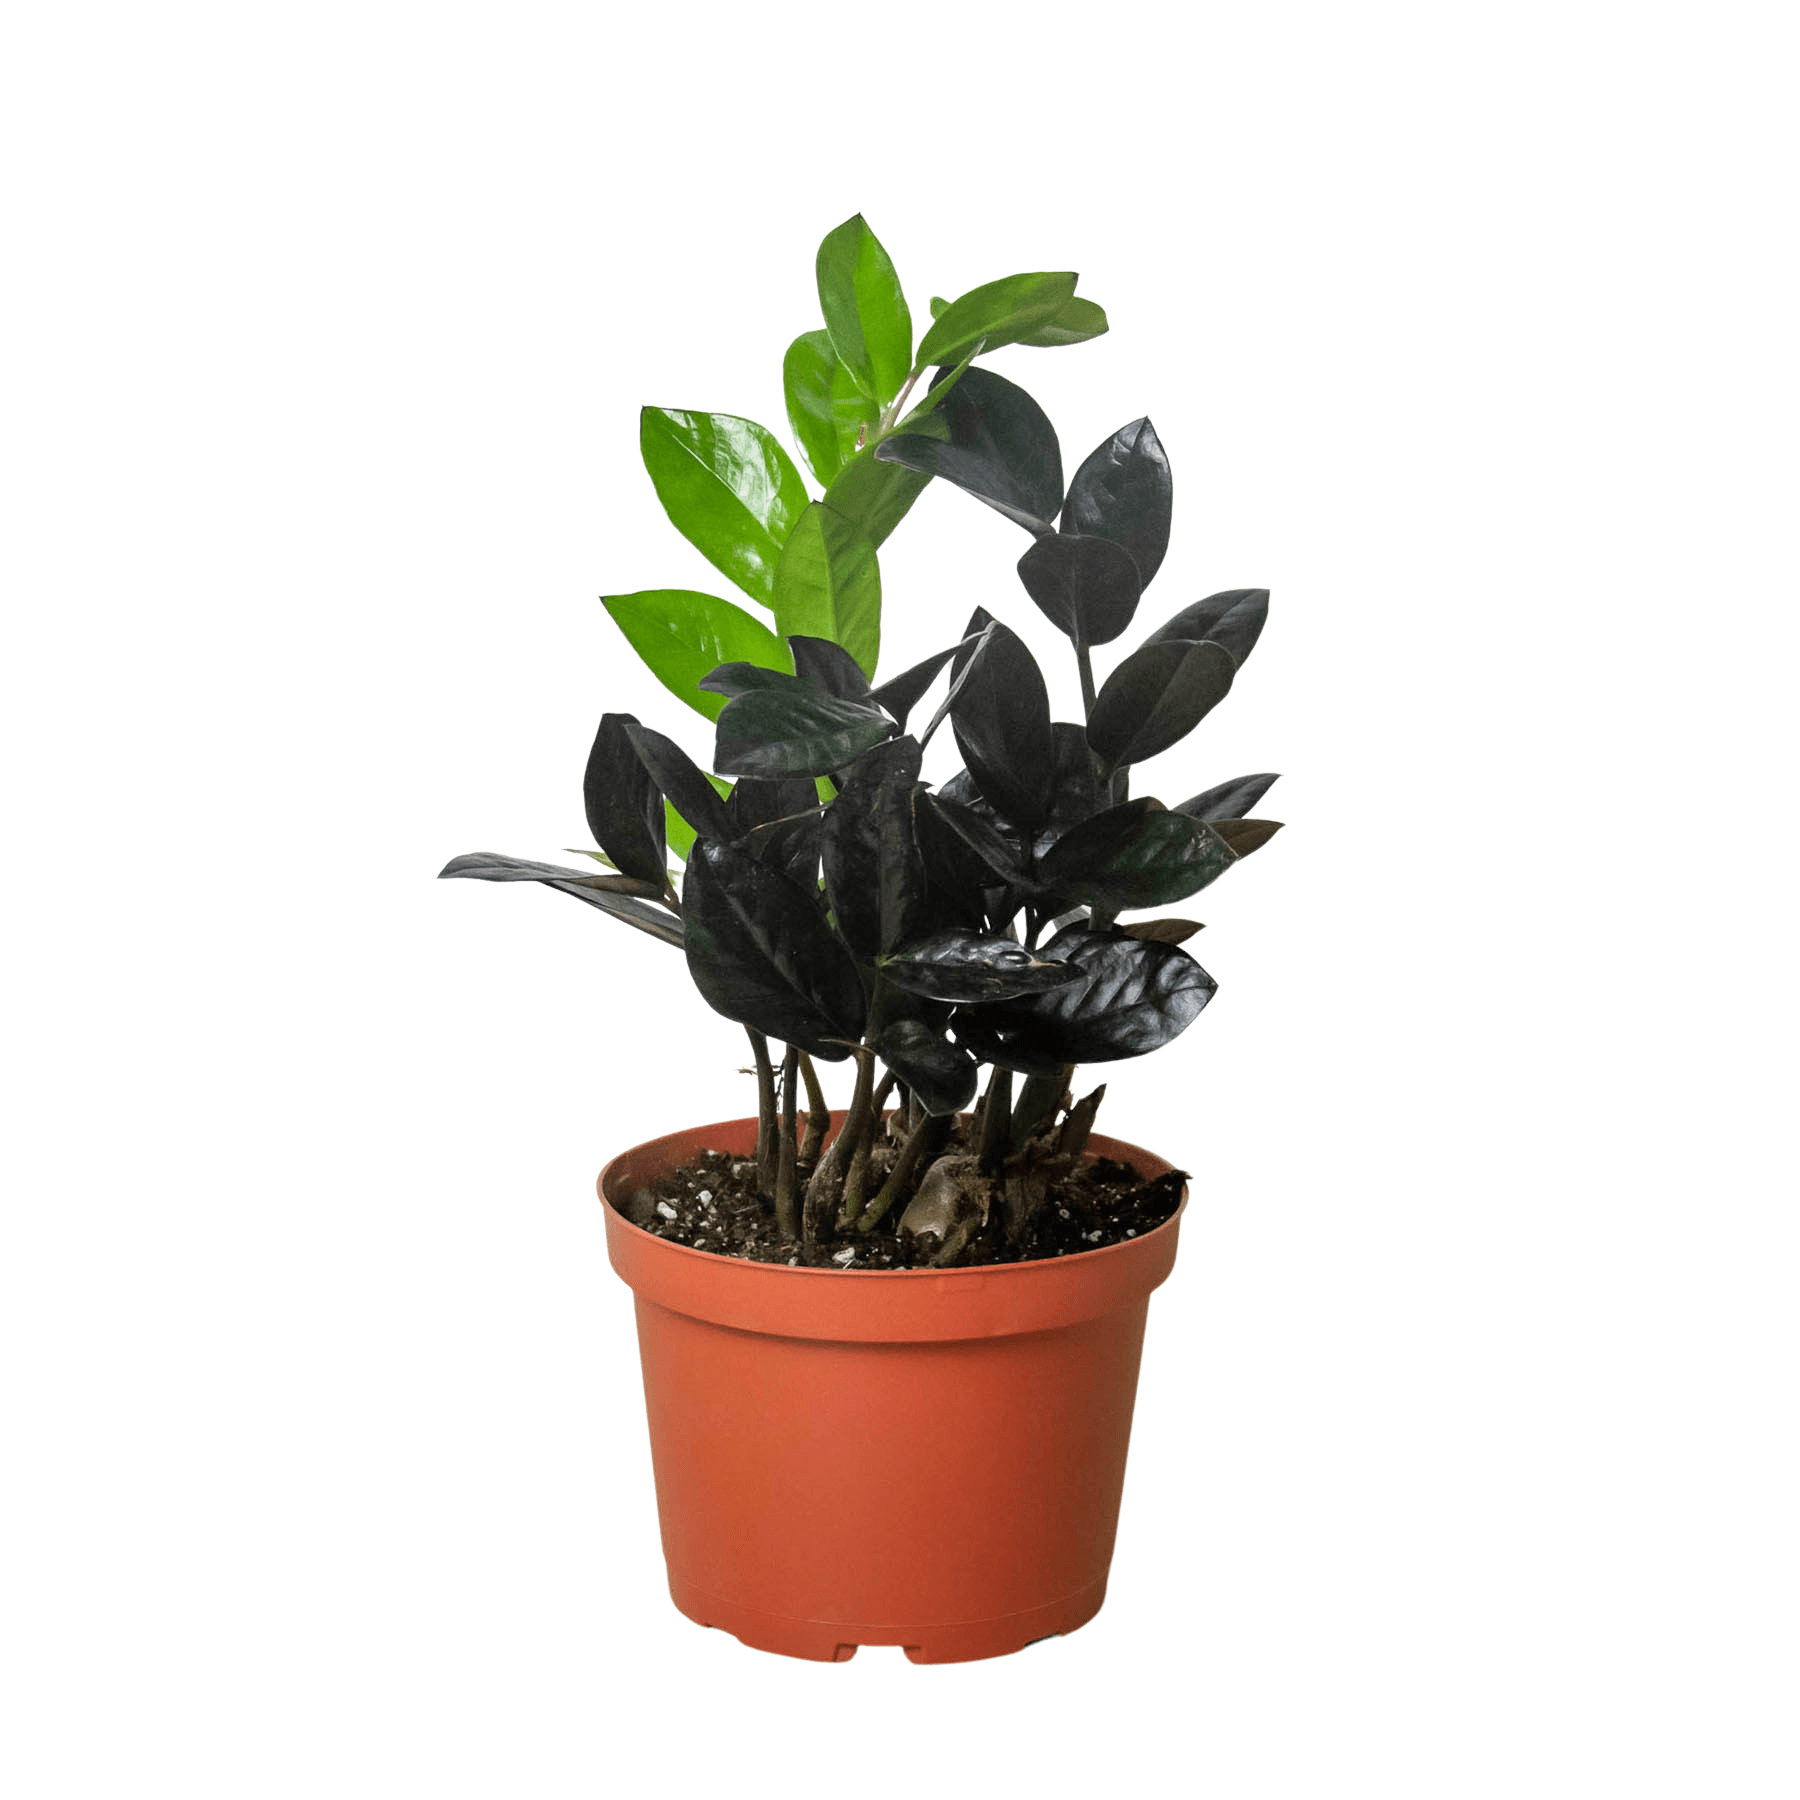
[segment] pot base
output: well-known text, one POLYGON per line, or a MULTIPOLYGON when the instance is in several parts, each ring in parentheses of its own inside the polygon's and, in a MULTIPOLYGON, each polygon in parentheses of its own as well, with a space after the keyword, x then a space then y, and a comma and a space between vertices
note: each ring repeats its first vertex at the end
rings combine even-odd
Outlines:
POLYGON ((1105 1576, 1062 1601, 996 1618, 897 1631, 891 1628, 793 1618, 756 1610, 723 1599, 670 1575, 670 1592, 677 1609, 698 1625, 726 1630, 747 1647, 806 1660, 841 1662, 850 1660, 861 1646, 901 1647, 909 1661, 920 1664, 971 1661, 1012 1654, 1044 1638, 1070 1633, 1096 1616, 1106 1595, 1105 1576))

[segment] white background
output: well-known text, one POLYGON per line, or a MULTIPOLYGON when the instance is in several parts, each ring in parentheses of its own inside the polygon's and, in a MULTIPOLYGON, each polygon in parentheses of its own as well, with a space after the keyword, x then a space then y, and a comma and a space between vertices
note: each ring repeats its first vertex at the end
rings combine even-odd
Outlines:
MULTIPOLYGON (((7 930, 0 1786, 39 1797, 1181 1792, 1223 1796, 1790 1796, 1797 1792, 1791 784, 1779 780, 1794 672, 1791 87, 1774 5, 1339 6, 787 8, 43 6, 14 12, 0 56, 4 182, 7 930), (664 521, 635 457, 643 401, 781 418, 780 352, 815 316, 816 240, 860 208, 894 254, 914 306, 1017 269, 1077 267, 1114 333, 1081 349, 997 355, 1058 421, 1069 467, 1116 424, 1150 411, 1177 473, 1176 536, 1144 625, 1219 587, 1268 584, 1274 619, 1228 705, 1153 772, 1164 798, 1270 767, 1283 837, 1196 905, 1219 1000, 1178 1046, 1115 1075, 1102 1124, 1196 1171, 1178 1270, 1155 1302, 1111 1599, 1092 1627, 1004 1662, 917 1670, 886 1649, 832 1668, 760 1656, 681 1620, 664 1594, 628 1296, 606 1266, 593 1175, 619 1146, 748 1106, 740 1035, 699 1004, 673 956, 554 893, 432 881, 450 854, 583 844, 578 776, 598 712, 631 707, 703 750, 706 733, 635 666, 596 595, 721 581, 664 521)), ((958 494, 932 489, 884 553, 888 671, 939 645, 980 600, 1055 654, 1009 570, 1024 537, 958 494)))

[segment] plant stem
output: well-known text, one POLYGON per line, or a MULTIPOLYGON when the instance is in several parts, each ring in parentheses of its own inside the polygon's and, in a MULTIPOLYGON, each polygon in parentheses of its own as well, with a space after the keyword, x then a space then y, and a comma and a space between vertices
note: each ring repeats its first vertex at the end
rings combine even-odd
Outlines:
POLYGON ((1017 1152, 1051 1119, 1068 1098, 1068 1085, 1073 1066, 1065 1065, 1051 1074, 1033 1074, 1025 1082, 1011 1116, 1010 1149, 1017 1152))
POLYGON ((756 1157, 758 1194, 765 1202, 774 1199, 777 1155, 776 1133, 777 1129, 774 1075, 766 1036, 746 1026, 753 1053, 758 1087, 758 1131, 756 1157))
POLYGON ((1095 681, 1092 668, 1090 648, 1084 639, 1078 637, 1075 641, 1075 653, 1077 658, 1084 712, 1084 718, 1091 719, 1097 696, 1095 681))
POLYGON ((979 1167, 984 1175, 993 1176, 999 1173, 1007 1150, 1010 1133, 1012 1081, 1012 1070, 996 1066, 991 1076, 984 1103, 979 1144, 979 1167))
POLYGON ((816 1166, 830 1123, 830 1112, 815 1068, 810 1056, 802 1052, 799 1057, 799 1070, 806 1087, 808 1102, 808 1117, 806 1134, 798 1149, 798 1160, 801 1165, 816 1166))
POLYGON ((869 1156, 880 1127, 883 1109, 895 1083, 895 1077, 890 1070, 875 1091, 870 1104, 868 1122, 853 1150, 844 1184, 842 1206, 843 1222, 850 1225, 856 1222, 863 1206, 863 1193, 869 1156))
POLYGON ((789 1045, 782 1064, 781 1114, 774 1204, 777 1227, 784 1238, 793 1239, 800 1234, 796 1187, 797 1125, 797 1050, 789 1045))
POLYGON ((806 1186, 802 1226, 804 1241, 810 1245, 824 1240, 836 1215, 842 1189, 844 1167, 861 1136, 869 1113, 873 1087, 873 1052, 859 1046, 855 1089, 842 1126, 826 1145, 806 1186))
POLYGON ((912 1185, 912 1179, 934 1136, 947 1142, 951 1122, 950 1118, 935 1119, 921 1107, 884 1184, 856 1221, 858 1230, 870 1232, 912 1185))

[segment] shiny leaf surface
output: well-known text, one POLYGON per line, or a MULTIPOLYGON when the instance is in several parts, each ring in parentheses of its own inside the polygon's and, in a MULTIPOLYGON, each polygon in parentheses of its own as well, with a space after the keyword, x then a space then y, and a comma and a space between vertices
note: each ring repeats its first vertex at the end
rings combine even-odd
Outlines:
POLYGON ((969 1053, 917 1019, 901 1019, 886 1027, 872 1042, 872 1047, 893 1072, 904 1081, 931 1115, 940 1117, 960 1111, 974 1099, 978 1082, 978 1067, 969 1053))
POLYGON ((836 357, 861 392, 884 405, 896 396, 912 368, 912 322, 894 265, 859 213, 827 235, 818 249, 815 268, 821 310, 836 357))
POLYGON ((828 486, 824 500, 831 509, 847 520, 857 535, 878 549, 912 506, 929 481, 929 475, 879 459, 874 449, 862 449, 847 463, 828 486))
POLYGON ((625 729, 633 748, 658 790, 700 837, 728 839, 733 836, 725 805, 708 777, 674 741, 652 729, 631 722, 625 729))
POLYGON ((1145 761, 1181 739, 1228 693, 1238 665, 1218 643, 1150 640, 1116 668, 1100 690, 1087 727, 1090 744, 1103 763, 1114 767, 1145 761))
POLYGON ((584 770, 583 801, 590 832, 621 874, 662 885, 665 879, 665 822, 661 795, 636 753, 629 734, 638 725, 632 714, 603 714, 584 770))
POLYGON ((734 416, 645 407, 639 420, 642 459, 668 516, 682 534, 726 576, 756 600, 772 606, 779 553, 809 500, 802 478, 776 439, 759 424, 734 416))
POLYGON ((1125 549, 1135 565, 1142 589, 1148 587, 1161 565, 1168 545, 1172 512, 1172 480, 1167 457, 1148 417, 1141 418, 1119 429, 1084 461, 1070 483, 1061 518, 1062 531, 1109 540, 1125 549))
POLYGON ((992 1059, 1030 1071, 1060 1065, 1116 1060, 1146 1054, 1171 1041, 1195 1019, 1217 989, 1211 977, 1179 947, 1076 925, 1058 934, 1042 951, 1046 957, 1076 964, 1087 977, 1043 994, 957 1014, 957 1036, 982 1056, 976 1036, 1000 1054, 992 1059))
POLYGON ((788 641, 796 676, 823 692, 841 699, 860 702, 868 700, 871 693, 870 684, 861 667, 846 649, 832 640, 792 634, 788 641))
POLYGON ((841 936, 857 956, 868 961, 889 951, 912 930, 924 901, 925 871, 913 832, 913 797, 920 770, 920 745, 907 736, 869 750, 852 766, 834 802, 825 810, 821 854, 827 898, 841 936))
POLYGON ((822 329, 796 337, 783 360, 783 384, 790 429, 819 484, 827 488, 854 454, 859 431, 873 431, 879 419, 879 406, 857 388, 833 351, 828 333, 822 329))
POLYGON ((791 689, 757 688, 732 699, 718 718, 714 768, 727 775, 777 777, 826 774, 855 761, 857 757, 894 734, 894 724, 872 706, 835 699, 796 681, 791 689))
POLYGON ((1232 850, 1209 824, 1166 810, 1153 800, 1140 799, 1099 812, 1061 836, 1035 871, 1042 886, 1058 897, 1114 912, 1170 903, 1200 890, 1214 880, 1236 859, 1232 850))
POLYGON ((1240 666, 1248 656, 1266 623, 1269 599, 1269 590, 1226 590, 1187 607, 1151 636, 1150 642, 1182 640, 1215 642, 1223 646, 1240 666))
POLYGON ((816 888, 819 866, 819 845, 824 820, 812 777, 798 777, 773 780, 749 777, 735 783, 726 808, 733 841, 749 849, 759 860, 776 868, 808 892, 816 888))
POLYGON ((942 1001, 968 1003, 999 1000, 1048 990, 1079 978, 1077 967, 1038 956, 1011 937, 986 934, 966 929, 945 929, 906 943, 880 965, 887 979, 909 992, 942 1001))
POLYGON ((719 665, 739 661, 785 670, 788 658, 779 638, 761 621, 729 601, 687 590, 653 590, 603 597, 602 603, 645 664, 670 692, 709 719, 716 719, 725 700, 700 688, 701 679, 719 665))
POLYGON ((721 1014, 825 1060, 842 1060, 849 1052, 844 1040, 860 1040, 866 1012, 866 994, 850 953, 830 930, 809 893, 740 847, 701 839, 688 863, 682 894, 688 967, 704 999, 721 1014))
POLYGON ((984 354, 1054 325, 1074 295, 1077 275, 1064 272, 1037 272, 1011 276, 973 289, 953 301, 937 316, 918 348, 916 367, 952 365, 979 345, 984 354))
MULTIPOLYGON (((693 825, 665 798, 664 803, 667 849, 685 862, 697 834, 693 825)), ((732 784, 708 775, 707 780, 722 800, 731 793, 732 784)))
POLYGON ((440 873, 440 878, 467 878, 501 882, 534 881, 570 895, 668 944, 680 948, 684 942, 682 925, 667 912, 643 901, 608 891, 596 883, 606 878, 585 876, 579 871, 487 853, 474 853, 453 859, 440 873))
POLYGON ((904 728, 911 710, 923 697, 938 674, 956 653, 957 647, 953 646, 928 658, 872 690, 869 696, 887 711, 904 728))
POLYGON ((1048 696, 1042 675, 1023 640, 997 621, 988 628, 986 639, 963 672, 962 684, 951 705, 951 721, 964 762, 979 791, 1003 817, 1023 826, 1034 826, 1047 819, 1054 789, 1055 765, 1048 696))
POLYGON ((1100 536, 1088 537, 1058 533, 1040 537, 1022 556, 1016 569, 1027 592, 1047 618, 1075 642, 1096 645, 1111 642, 1129 628, 1142 590, 1137 567, 1127 549, 1100 536))
POLYGON ((1279 777, 1275 774, 1253 774, 1239 777, 1216 786, 1183 802, 1173 810, 1210 822, 1241 819, 1263 798, 1279 777))
POLYGON ((876 448, 876 458, 952 482, 1035 534, 1049 533, 1063 500, 1061 457, 1054 429, 1040 407, 1024 390, 982 368, 969 368, 932 417, 948 431, 944 437, 908 430, 886 439, 876 448))
POLYGON ((1017 341, 1021 346, 1038 347, 1060 347, 1090 340, 1108 331, 1107 315, 1098 304, 1075 295, 1049 323, 1019 337, 1017 341))
POLYGON ((880 574, 875 550, 850 522, 828 506, 814 502, 805 507, 780 554, 772 600, 777 630, 782 637, 801 635, 828 639, 845 647, 867 674, 874 671, 879 649, 881 596, 880 574))

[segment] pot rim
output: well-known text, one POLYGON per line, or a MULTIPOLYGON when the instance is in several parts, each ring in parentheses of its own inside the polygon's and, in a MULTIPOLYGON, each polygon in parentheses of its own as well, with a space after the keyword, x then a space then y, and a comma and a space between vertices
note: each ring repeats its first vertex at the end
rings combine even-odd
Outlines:
MULTIPOLYGON (((596 1190, 611 1223, 657 1247, 659 1252, 675 1252, 705 1261, 766 1270, 785 1275, 803 1275, 839 1279, 847 1276, 867 1280, 908 1280, 924 1276, 941 1279, 987 1275, 1059 1265, 1131 1251, 1176 1228, 1189 1202, 1189 1187, 1185 1179, 1176 1211, 1155 1227, 1133 1239, 1086 1249, 1061 1257, 1040 1257, 1005 1263, 942 1268, 864 1269, 794 1265, 728 1256, 676 1242, 639 1227, 616 1207, 606 1190, 609 1175, 631 1158, 655 1148, 671 1137, 692 1137, 757 1121, 740 1119, 715 1121, 662 1134, 619 1152, 607 1161, 597 1179, 596 1190)), ((1139 1146, 1095 1132, 1089 1139, 1089 1159, 1105 1154, 1149 1177, 1174 1172, 1175 1165, 1139 1146), (1145 1169, 1144 1162, 1160 1165, 1145 1169)), ((841 1110, 833 1109, 833 1127, 841 1123, 841 1110)))

